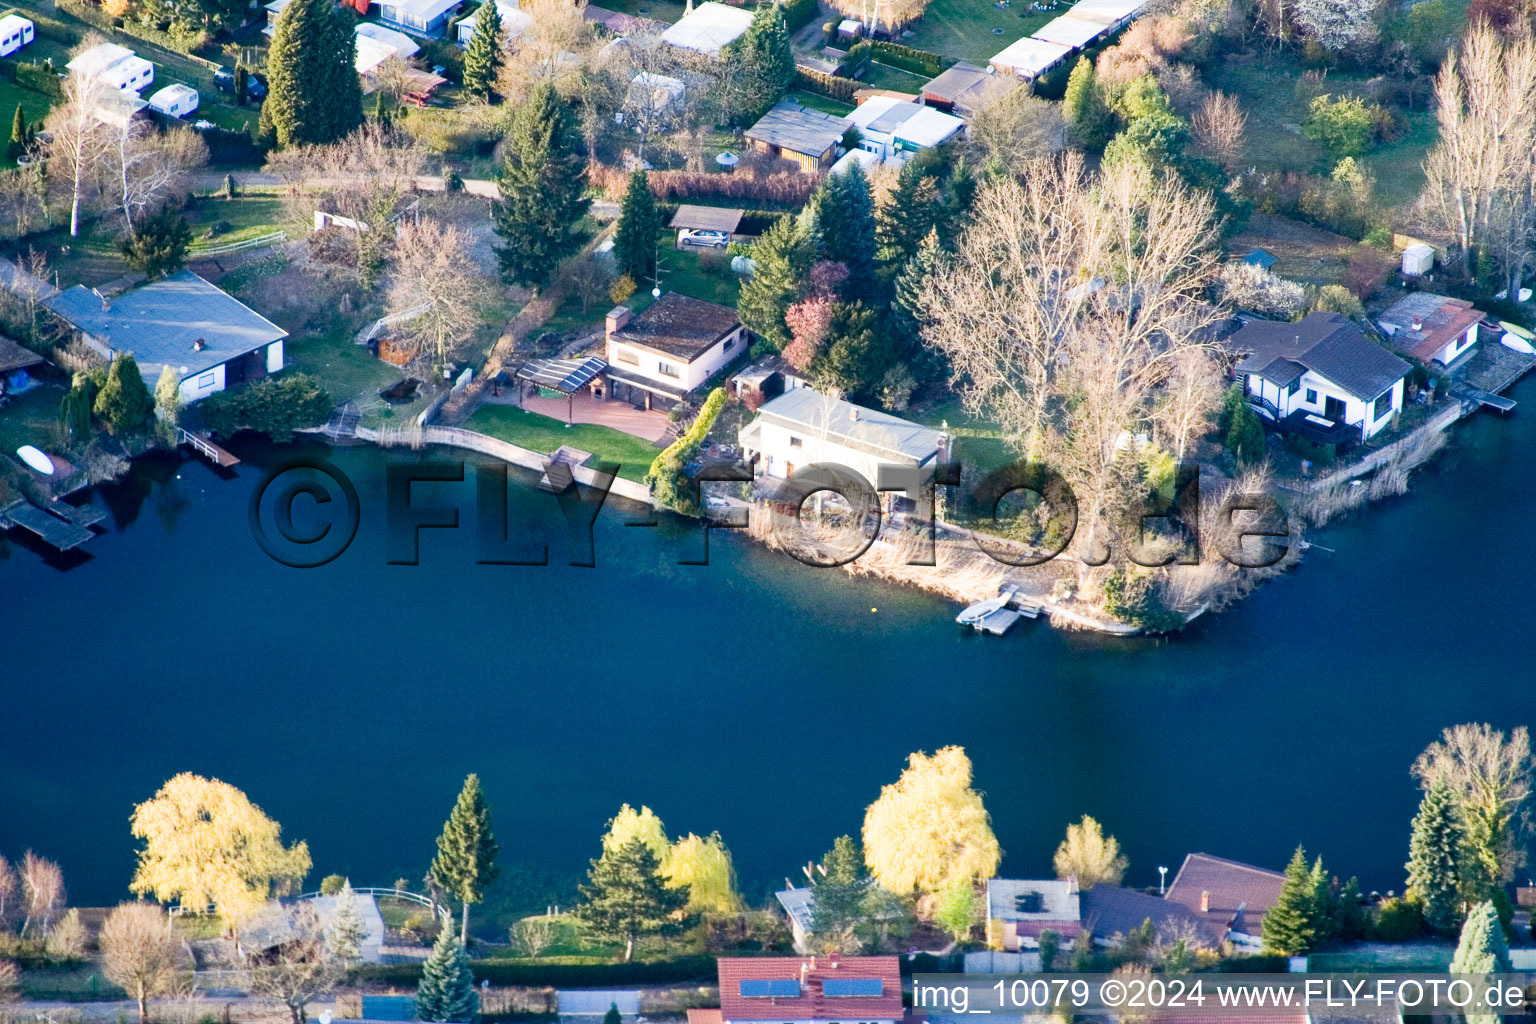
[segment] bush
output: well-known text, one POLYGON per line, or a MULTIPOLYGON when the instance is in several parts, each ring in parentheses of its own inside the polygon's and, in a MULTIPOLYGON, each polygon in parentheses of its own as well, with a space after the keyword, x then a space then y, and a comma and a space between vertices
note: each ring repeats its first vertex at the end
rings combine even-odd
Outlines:
POLYGON ((683 485, 684 468, 688 459, 703 443, 725 403, 727 396, 724 387, 716 387, 710 393, 698 415, 688 429, 654 459, 646 475, 647 482, 653 483, 655 496, 662 504, 688 515, 698 516, 702 513, 689 489, 683 485))
POLYGON ((201 404, 204 421, 211 432, 226 438, 243 429, 252 429, 266 434, 276 441, 289 441, 296 430, 318 424, 329 416, 333 404, 330 395, 309 375, 298 373, 281 379, 265 378, 248 386, 218 392, 204 399, 201 404))
POLYGON ((785 19, 788 29, 792 33, 800 29, 816 17, 819 7, 818 0, 785 0, 781 5, 781 11, 785 19))
MULTIPOLYGON (((817 183, 815 176, 795 171, 774 171, 764 174, 741 171, 729 174, 676 170, 650 171, 646 179, 657 200, 678 201, 700 199, 742 200, 779 205, 787 209, 799 208, 807 203, 817 183)), ((610 199, 621 200, 628 181, 629 175, 615 168, 594 166, 589 169, 589 180, 594 188, 602 189, 610 199)))
POLYGON ((1424 931, 1425 926, 1421 909, 1418 904, 1401 898, 1389 897, 1379 905, 1375 919, 1371 927, 1372 936, 1379 942, 1403 942, 1419 937, 1424 931))
POLYGON ((797 67, 794 87, 826 96, 844 103, 853 103, 855 93, 859 87, 859 83, 853 79, 836 77, 817 70, 797 67))
MULTIPOLYGON (((474 960, 471 965, 476 982, 489 981, 494 987, 511 987, 602 988, 629 985, 646 985, 715 980, 716 959, 706 954, 651 962, 580 964, 552 963, 514 963, 498 960, 474 960)), ((413 988, 421 981, 421 964, 366 964, 353 970, 352 981, 401 988, 413 988)))
POLYGON ((1333 97, 1325 94, 1312 99, 1310 111, 1302 126, 1303 134, 1323 148, 1334 161, 1349 156, 1359 156, 1366 152, 1376 133, 1376 116, 1363 100, 1350 96, 1333 97))
POLYGON ((956 62, 936 53, 882 40, 874 40, 869 43, 877 59, 882 63, 916 74, 933 78, 956 62))
POLYGON ((332 874, 325 877, 320 884, 320 892, 324 895, 335 895, 341 892, 345 886, 346 882, 345 876, 338 874, 332 874))
POLYGON ((15 84, 57 100, 63 99, 62 86, 56 73, 48 66, 26 62, 16 65, 15 84))

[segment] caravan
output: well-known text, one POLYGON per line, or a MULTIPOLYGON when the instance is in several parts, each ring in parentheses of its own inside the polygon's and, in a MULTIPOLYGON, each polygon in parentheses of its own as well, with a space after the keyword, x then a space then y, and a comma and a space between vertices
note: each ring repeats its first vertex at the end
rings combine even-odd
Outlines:
POLYGON ((148 101, 149 107, 158 113, 168 117, 183 118, 198 108, 200 96, 197 90, 183 84, 177 83, 161 89, 152 95, 148 101))
POLYGON ((127 48, 113 43, 102 43, 79 54, 65 66, 71 73, 89 78, 97 78, 121 91, 137 93, 152 82, 154 77, 154 65, 127 48))
POLYGON ((8 57, 35 39, 35 29, 32 20, 11 13, 0 19, 0 57, 8 57))

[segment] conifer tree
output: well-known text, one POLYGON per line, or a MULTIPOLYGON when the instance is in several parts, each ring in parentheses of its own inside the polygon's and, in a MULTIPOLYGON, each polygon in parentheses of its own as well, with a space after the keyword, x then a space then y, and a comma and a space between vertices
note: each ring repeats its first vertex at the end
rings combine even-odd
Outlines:
POLYGON ((876 289, 875 261, 876 247, 874 207, 868 181, 859 164, 853 164, 847 172, 826 177, 812 199, 817 231, 817 254, 820 259, 841 262, 849 269, 844 294, 851 300, 874 301, 876 289))
POLYGON ((509 283, 539 286, 545 282, 559 263, 581 247, 573 226, 591 205, 583 196, 586 181, 583 157, 576 146, 579 138, 570 110, 548 82, 536 85, 515 116, 506 139, 506 150, 497 178, 499 196, 493 207, 494 227, 503 244, 496 249, 503 278, 509 283))
POLYGON ((937 266, 941 255, 938 233, 934 229, 923 239, 914 257, 907 262, 895 279, 892 299, 886 320, 896 354, 909 368, 919 382, 929 382, 946 379, 950 369, 942 352, 925 344, 921 334, 925 316, 921 299, 922 290, 937 266))
POLYGON ((428 1022, 469 1022, 478 1017, 478 1005, 469 959, 462 943, 449 924, 443 921, 432 951, 425 963, 416 998, 417 1020, 428 1022))
POLYGON ((1096 152, 1102 149, 1114 133, 1115 119, 1104 98, 1102 87, 1097 80, 1092 60, 1085 56, 1079 59, 1070 76, 1063 98, 1062 112, 1067 122, 1071 141, 1080 148, 1096 152))
POLYGON ((656 264, 657 235, 660 229, 660 217, 644 171, 637 170, 632 173, 622 202, 620 216, 616 230, 613 250, 618 273, 629 275, 636 282, 652 280, 656 264))
POLYGON ((462 77, 463 89, 469 96, 487 100, 493 94, 503 60, 502 37, 502 21, 496 0, 486 0, 477 17, 475 28, 465 52, 462 77))
POLYGON ((1448 933, 1461 919, 1463 905, 1462 888, 1466 870, 1467 852, 1465 834, 1449 785, 1443 777, 1434 777, 1425 792, 1412 825, 1407 870, 1407 896, 1421 905, 1425 919, 1437 932, 1448 933))
POLYGON ((778 100, 794 79, 796 66, 789 31, 779 3, 769 3, 759 7, 751 25, 734 46, 734 57, 747 77, 744 115, 752 119, 759 117, 778 100))
MULTIPOLYGON (((1457 949, 1450 966, 1450 973, 1454 975, 1487 975, 1512 971, 1507 943, 1494 901, 1489 900, 1473 906, 1462 927, 1457 949)), ((1465 1015, 1466 1024, 1498 1024, 1500 1016, 1496 1014, 1481 1014, 1469 1013, 1465 1015)))
POLYGON ((604 1014, 603 1024, 622 1024, 622 1015, 618 1009, 616 1003, 611 1003, 609 1010, 604 1014))
POLYGON ((1292 956, 1302 955, 1312 949, 1318 940, 1317 925, 1319 914, 1317 886, 1313 873, 1308 867, 1303 849, 1298 847, 1284 872, 1284 881, 1275 905, 1263 915, 1262 941, 1264 952, 1292 956))
POLYGON ((645 935, 656 934, 676 926, 690 896, 688 887, 670 888, 660 874, 657 858, 641 839, 636 838, 592 861, 587 882, 578 886, 583 901, 574 911, 575 917, 595 936, 625 943, 625 962, 632 958, 636 941, 645 935))
POLYGON ((270 128, 277 146, 333 143, 351 132, 363 122, 361 87, 355 64, 356 41, 350 23, 331 0, 292 0, 279 16, 268 55, 267 68, 269 90, 261 115, 270 128))
POLYGON ((889 342, 883 331, 879 331, 875 312, 861 302, 834 303, 828 331, 826 352, 813 364, 813 374, 822 382, 835 386, 847 394, 866 395, 878 384, 891 363, 889 342))
POLYGON ((94 412, 113 435, 130 432, 143 426, 153 410, 154 404, 148 388, 132 353, 121 353, 112 360, 105 383, 95 397, 94 412))
POLYGON ((438 852, 430 868, 429 877, 434 884, 462 904, 460 943, 467 943, 467 925, 469 906, 482 900, 486 889, 499 875, 494 863, 500 851, 492 831, 490 813, 477 774, 471 773, 466 779, 452 811, 437 842, 438 852))
POLYGON ((743 325, 778 352, 790 343, 791 333, 785 321, 785 310, 798 299, 803 279, 811 263, 811 245, 794 217, 784 216, 770 226, 752 247, 750 257, 754 265, 753 274, 742 283, 738 299, 737 312, 743 325))
POLYGON ((349 966, 362 962, 362 944, 367 940, 368 932, 357 910, 356 894, 348 879, 340 891, 335 894, 336 907, 326 925, 324 938, 327 950, 337 963, 349 966))
POLYGON ((916 255, 924 239, 934 228, 938 218, 937 185, 933 178, 922 173, 919 164, 910 160, 899 175, 897 185, 877 211, 877 239, 879 256, 882 262, 901 268, 916 255))
POLYGON ((14 112, 10 135, 6 153, 7 159, 14 162, 24 153, 29 139, 29 135, 23 109, 19 101, 14 112))
POLYGON ((60 428, 70 445, 82 445, 91 439, 91 421, 96 392, 95 383, 85 373, 76 373, 73 377, 72 386, 61 401, 59 418, 60 428))

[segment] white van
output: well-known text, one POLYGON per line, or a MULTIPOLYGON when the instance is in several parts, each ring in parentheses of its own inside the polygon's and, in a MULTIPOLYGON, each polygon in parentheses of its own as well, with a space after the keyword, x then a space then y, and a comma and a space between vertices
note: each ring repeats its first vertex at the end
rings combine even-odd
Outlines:
POLYGON ((35 30, 33 21, 12 13, 0 19, 0 57, 9 56, 34 40, 35 30))
POLYGON ((183 84, 175 83, 159 90, 149 98, 148 103, 153 110, 165 116, 183 118, 198 108, 200 96, 197 90, 183 84))

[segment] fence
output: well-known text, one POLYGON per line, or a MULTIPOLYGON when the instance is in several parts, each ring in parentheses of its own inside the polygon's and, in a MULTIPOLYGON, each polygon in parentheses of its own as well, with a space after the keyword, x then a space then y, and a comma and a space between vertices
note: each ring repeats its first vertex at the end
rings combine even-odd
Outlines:
POLYGON ((228 254, 255 248, 271 246, 286 241, 286 232, 281 230, 228 244, 203 247, 189 247, 186 254, 188 258, 205 258, 228 254))

